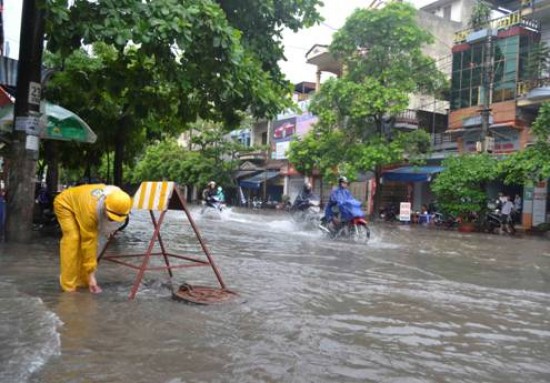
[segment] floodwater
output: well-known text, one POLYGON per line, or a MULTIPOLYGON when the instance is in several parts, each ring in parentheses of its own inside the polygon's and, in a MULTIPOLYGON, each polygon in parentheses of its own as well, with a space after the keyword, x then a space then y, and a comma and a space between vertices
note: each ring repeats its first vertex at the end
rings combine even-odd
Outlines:
MULTIPOLYGON (((199 216, 198 209, 191 210, 227 286, 240 294, 232 303, 204 306, 172 301, 165 272, 148 271, 135 300, 127 300, 136 270, 109 262, 101 262, 97 276, 105 292, 95 297, 87 292, 61 293, 58 287, 58 238, 54 235, 43 236, 26 245, 0 244, 0 383, 62 383, 314 382, 499 382, 550 382, 550 240, 539 238, 460 233, 405 225, 372 225, 372 240, 366 245, 323 240, 320 233, 299 231, 281 212, 225 211, 222 217, 199 216)), ((172 252, 203 256, 183 212, 169 212, 163 228, 163 238, 172 252)), ((146 213, 134 213, 131 222, 110 250, 119 253, 143 253, 153 230, 146 213)), ((216 279, 210 267, 175 270, 174 285, 183 283, 216 285, 216 279)))

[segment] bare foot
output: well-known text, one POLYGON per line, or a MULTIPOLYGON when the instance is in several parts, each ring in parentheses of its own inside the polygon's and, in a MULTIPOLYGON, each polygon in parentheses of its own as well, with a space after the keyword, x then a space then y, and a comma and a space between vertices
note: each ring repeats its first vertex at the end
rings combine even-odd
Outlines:
POLYGON ((93 294, 98 294, 102 292, 102 289, 97 285, 90 285, 89 287, 89 291, 93 294))
POLYGON ((95 273, 91 273, 89 276, 89 291, 93 294, 98 294, 102 292, 102 290, 99 285, 98 285, 95 277, 95 273))

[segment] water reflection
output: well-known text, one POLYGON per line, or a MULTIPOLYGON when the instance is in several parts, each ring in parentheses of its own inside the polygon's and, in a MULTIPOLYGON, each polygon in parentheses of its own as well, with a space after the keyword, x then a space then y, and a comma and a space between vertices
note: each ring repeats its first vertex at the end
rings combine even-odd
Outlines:
MULTIPOLYGON (((323 240, 317 232, 301 232, 282 215, 227 211, 216 219, 205 217, 192 210, 227 285, 240 293, 241 299, 229 305, 197 306, 173 302, 165 274, 149 272, 135 301, 126 300, 136 271, 110 263, 100 264, 99 277, 106 292, 97 297, 86 293, 61 294, 57 286, 57 245, 55 237, 23 247, 1 247, 0 275, 12 290, 4 289, 10 297, 20 291, 40 301, 41 309, 60 319, 52 324, 38 315, 37 307, 30 307, 34 318, 62 339, 59 351, 50 355, 46 364, 25 379, 30 382, 323 382, 547 382, 550 378, 548 358, 550 351, 550 253, 548 241, 483 235, 469 235, 403 226, 373 226, 373 239, 367 246, 323 240)), ((198 255, 202 254, 184 217, 176 212, 169 212, 162 237, 175 251, 198 255)), ((147 217, 137 213, 113 249, 130 253, 144 250, 153 231, 147 217)), ((213 273, 207 268, 176 271, 175 283, 217 283, 213 273)), ((10 312, 11 304, 3 295, 0 310, 10 312)), ((7 332, 19 331, 18 324, 9 323, 7 332)), ((40 335, 31 333, 32 342, 39 345, 40 335)), ((16 349, 25 349, 12 341, 16 349)))

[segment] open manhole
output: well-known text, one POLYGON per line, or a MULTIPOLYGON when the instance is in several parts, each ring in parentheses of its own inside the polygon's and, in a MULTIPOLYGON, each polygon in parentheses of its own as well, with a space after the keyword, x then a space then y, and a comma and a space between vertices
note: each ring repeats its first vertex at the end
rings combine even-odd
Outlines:
POLYGON ((172 297, 174 300, 197 304, 207 305, 210 304, 224 303, 232 300, 239 296, 238 294, 229 290, 204 286, 192 286, 188 284, 182 284, 177 290, 172 293, 172 297))

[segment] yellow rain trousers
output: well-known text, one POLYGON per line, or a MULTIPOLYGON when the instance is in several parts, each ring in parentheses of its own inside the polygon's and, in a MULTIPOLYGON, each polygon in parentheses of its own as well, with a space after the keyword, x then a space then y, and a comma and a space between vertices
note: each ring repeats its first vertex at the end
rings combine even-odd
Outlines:
POLYGON ((99 215, 103 208, 105 184, 90 184, 69 188, 57 196, 54 201, 54 210, 62 231, 62 236, 60 246, 60 285, 64 291, 74 291, 79 287, 87 287, 90 273, 95 272, 97 265, 97 254, 99 230, 99 215))

